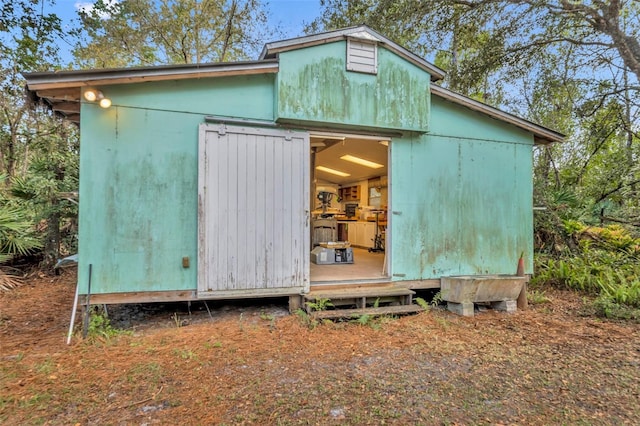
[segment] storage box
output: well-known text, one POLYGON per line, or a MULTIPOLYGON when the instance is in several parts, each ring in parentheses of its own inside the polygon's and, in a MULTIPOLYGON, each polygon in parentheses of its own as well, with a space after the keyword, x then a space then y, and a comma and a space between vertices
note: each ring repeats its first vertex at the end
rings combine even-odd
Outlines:
POLYGON ((320 244, 321 247, 337 249, 342 249, 350 247, 351 243, 347 241, 336 241, 338 242, 329 241, 331 242, 321 243, 320 244))
POLYGON ((321 265, 326 264, 335 264, 335 249, 329 248, 319 246, 314 248, 311 252, 311 262, 321 265))

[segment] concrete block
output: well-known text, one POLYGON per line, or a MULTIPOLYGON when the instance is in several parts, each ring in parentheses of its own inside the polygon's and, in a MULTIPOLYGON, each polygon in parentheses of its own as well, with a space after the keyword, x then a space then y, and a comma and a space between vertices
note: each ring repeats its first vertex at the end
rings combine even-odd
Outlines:
POLYGON ((492 302, 491 304, 492 308, 499 311, 504 311, 508 313, 513 313, 517 311, 517 301, 515 300, 506 300, 508 301, 492 302))
POLYGON ((461 303, 447 302, 447 309, 451 312, 464 316, 474 316, 474 303, 461 303))

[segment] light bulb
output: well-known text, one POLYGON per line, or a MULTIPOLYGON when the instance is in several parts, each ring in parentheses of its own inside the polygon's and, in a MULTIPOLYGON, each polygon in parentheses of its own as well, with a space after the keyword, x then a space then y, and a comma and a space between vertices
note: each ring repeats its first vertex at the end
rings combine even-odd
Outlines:
POLYGON ((94 90, 91 89, 84 92, 84 98, 88 101, 92 102, 97 100, 98 96, 98 93, 94 90))
POLYGON ((103 108, 109 108, 111 105, 111 100, 108 98, 102 98, 99 103, 99 105, 103 108))

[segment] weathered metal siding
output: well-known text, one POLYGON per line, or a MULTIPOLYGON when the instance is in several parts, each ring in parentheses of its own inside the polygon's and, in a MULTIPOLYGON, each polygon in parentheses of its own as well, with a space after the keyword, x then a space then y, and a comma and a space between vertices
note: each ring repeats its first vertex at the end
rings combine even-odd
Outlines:
POLYGON ((532 135, 481 115, 433 97, 431 131, 428 135, 394 138, 392 150, 392 208, 395 213, 392 218, 392 273, 395 280, 439 278, 443 276, 465 274, 514 274, 521 251, 527 255, 529 273, 532 269, 532 135))
POLYGON ((204 116, 213 114, 273 120, 273 75, 254 76, 135 84, 100 88, 115 106, 104 110, 93 104, 82 104, 80 172, 80 199, 79 268, 81 292, 86 292, 88 265, 93 263, 92 293, 196 289, 197 222, 198 127, 204 120, 204 116), (190 267, 182 268, 182 257, 190 258, 190 267))
POLYGON ((348 125, 369 128, 384 128, 426 131, 429 125, 430 85, 429 74, 380 46, 378 50, 378 75, 346 71, 346 41, 341 41, 318 46, 281 53, 277 93, 277 120, 288 121, 337 124, 340 128, 348 125))
POLYGON ((303 291, 309 287, 309 154, 309 133, 267 129, 232 127, 221 125, 200 125, 199 218, 198 295, 204 297, 225 294, 259 294, 280 289, 303 291))

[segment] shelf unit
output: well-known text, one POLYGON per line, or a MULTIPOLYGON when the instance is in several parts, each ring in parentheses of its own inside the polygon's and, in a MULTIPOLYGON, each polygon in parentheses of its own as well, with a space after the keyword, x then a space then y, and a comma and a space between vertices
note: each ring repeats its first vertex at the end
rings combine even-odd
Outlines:
POLYGON ((340 198, 344 201, 359 201, 360 199, 360 187, 356 185, 356 186, 345 187, 339 189, 339 194, 340 198))

